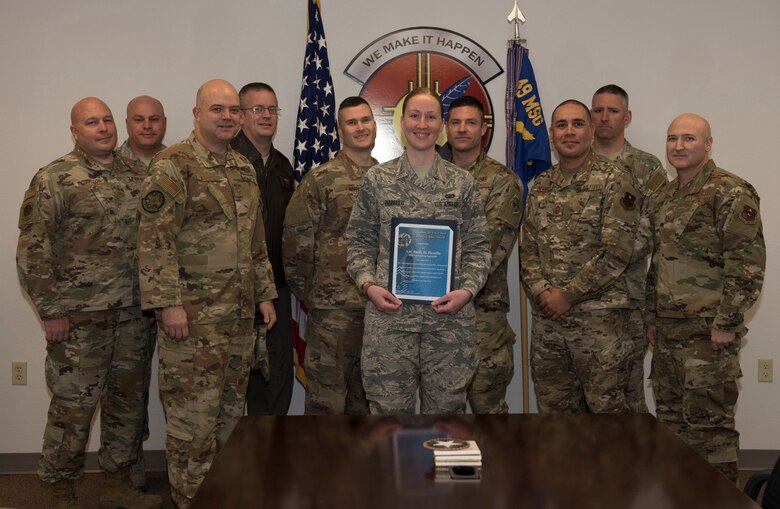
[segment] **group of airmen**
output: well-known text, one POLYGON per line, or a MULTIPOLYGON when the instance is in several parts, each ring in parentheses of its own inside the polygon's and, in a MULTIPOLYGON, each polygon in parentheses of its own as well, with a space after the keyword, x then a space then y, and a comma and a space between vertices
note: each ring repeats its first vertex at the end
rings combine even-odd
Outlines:
POLYGON ((532 306, 531 368, 540 412, 646 412, 643 365, 648 343, 654 346, 652 377, 658 418, 729 478, 736 479, 738 436, 734 426, 740 340, 745 335, 744 313, 757 299, 763 280, 765 253, 757 193, 749 183, 715 166, 710 157, 712 138, 708 121, 692 113, 676 117, 667 130, 667 157, 679 176, 671 183, 657 158, 630 145, 623 134, 632 120, 626 91, 612 84, 595 92, 591 108, 576 100, 563 101, 551 114, 550 133, 559 162, 537 178, 524 206, 523 186, 516 174, 486 154, 481 142, 488 127, 481 102, 467 95, 450 103, 446 117, 439 94, 423 87, 410 91, 402 107, 401 130, 407 147, 400 158, 380 164, 371 156, 377 130, 370 104, 356 96, 339 104, 337 128, 342 148, 333 160, 310 171, 296 189, 289 160, 272 146, 280 111, 274 90, 265 83, 250 83, 238 91, 225 80, 210 80, 197 90, 192 134, 180 143, 164 147, 166 119, 161 102, 145 95, 131 100, 127 109, 128 140, 117 150, 117 130, 109 107, 93 96, 77 102, 70 115, 74 150, 38 171, 23 198, 17 260, 20 281, 43 322, 47 343, 46 382, 52 394, 38 474, 52 486, 54 507, 78 507, 72 482, 82 475, 90 423, 99 402, 101 407, 100 465, 107 475, 99 507, 160 508, 161 498, 143 491, 143 441, 148 435, 148 388, 155 343, 159 358, 159 388, 166 421, 166 455, 172 500, 185 509, 247 405, 248 414, 279 415, 288 411, 292 389, 291 292, 308 308, 305 414, 413 414, 418 400, 422 413, 464 413, 467 403, 474 413, 507 413, 506 391, 514 371, 507 268, 522 222, 521 279, 532 306), (454 289, 429 304, 403 303, 388 290, 391 220, 396 217, 451 220, 457 223, 454 289), (435 142, 446 129, 449 151, 441 151, 435 142))

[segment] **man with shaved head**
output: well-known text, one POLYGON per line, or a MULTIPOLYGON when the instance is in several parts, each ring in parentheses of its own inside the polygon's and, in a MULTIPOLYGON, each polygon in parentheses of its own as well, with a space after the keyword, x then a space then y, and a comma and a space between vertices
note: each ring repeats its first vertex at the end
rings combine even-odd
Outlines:
POLYGON ((179 508, 188 507, 211 464, 243 413, 248 377, 256 340, 253 325, 256 308, 269 330, 276 320, 272 299, 278 297, 266 248, 260 196, 255 172, 250 162, 228 145, 241 125, 238 93, 228 81, 212 80, 199 87, 194 110, 194 131, 187 139, 162 151, 153 159, 150 174, 141 193, 138 256, 142 308, 156 310, 158 321, 159 388, 166 419, 166 453, 172 498, 179 508))
POLYGON ((658 418, 725 476, 736 483, 739 433, 735 430, 734 409, 738 395, 737 379, 741 376, 739 353, 741 341, 746 332, 744 313, 757 301, 763 282, 766 254, 757 192, 748 182, 716 166, 710 155, 713 142, 709 123, 703 117, 688 113, 674 119, 667 131, 667 158, 677 171, 677 178, 662 189, 654 219, 654 250, 648 283, 648 339, 654 346, 652 376, 658 418))
POLYGON ((150 354, 139 302, 135 259, 137 228, 137 200, 147 168, 114 153, 117 137, 113 115, 104 101, 90 96, 76 103, 71 110, 71 133, 75 143, 74 150, 38 171, 24 197, 20 214, 17 266, 20 282, 33 303, 44 326, 47 344, 46 381, 52 395, 37 474, 53 487, 52 507, 77 508, 72 482, 83 475, 84 458, 92 417, 99 402, 101 409, 101 447, 97 458, 108 479, 98 502, 102 508, 121 507, 160 508, 162 503, 159 496, 142 494, 130 484, 130 466, 135 460, 141 440, 144 421, 144 394, 147 389, 150 354))
POLYGON ((145 166, 149 166, 153 157, 165 147, 163 140, 166 132, 167 122, 163 107, 160 101, 150 96, 142 95, 131 100, 127 106, 125 124, 128 135, 127 140, 118 148, 118 153, 124 157, 141 161, 145 166))
MULTIPOLYGON (((165 135, 167 122, 162 105, 159 100, 142 94, 128 102, 125 123, 128 137, 121 146, 117 149, 117 153, 125 158, 137 161, 148 167, 153 157, 166 146, 162 142, 165 135)), ((146 483, 145 468, 145 461, 143 453, 143 447, 139 447, 137 459, 132 466, 131 473, 131 480, 136 487, 144 487, 146 483)), ((153 355, 156 343, 156 325, 153 312, 144 313, 150 320, 150 329, 148 347, 153 355)), ((148 411, 145 419, 143 441, 147 440, 149 436, 148 419, 148 411)), ((145 398, 148 406, 148 393, 145 398)), ((148 370, 149 377, 152 370, 148 370)))

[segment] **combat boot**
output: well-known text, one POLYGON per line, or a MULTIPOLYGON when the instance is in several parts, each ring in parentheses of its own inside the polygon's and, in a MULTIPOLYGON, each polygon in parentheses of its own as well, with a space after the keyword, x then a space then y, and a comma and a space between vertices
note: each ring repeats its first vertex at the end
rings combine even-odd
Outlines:
POLYGON ((145 494, 133 486, 130 480, 130 468, 127 467, 115 473, 105 472, 106 480, 99 499, 99 509, 160 509, 162 506, 162 500, 160 496, 152 494, 145 494))
POLYGON ((52 484, 52 490, 51 488, 52 498, 52 502, 49 508, 56 509, 78 509, 77 499, 76 499, 73 486, 75 482, 71 479, 62 479, 52 484))
POLYGON ((131 481, 134 486, 142 490, 146 487, 145 460, 142 451, 138 456, 136 461, 131 465, 130 476, 131 481))

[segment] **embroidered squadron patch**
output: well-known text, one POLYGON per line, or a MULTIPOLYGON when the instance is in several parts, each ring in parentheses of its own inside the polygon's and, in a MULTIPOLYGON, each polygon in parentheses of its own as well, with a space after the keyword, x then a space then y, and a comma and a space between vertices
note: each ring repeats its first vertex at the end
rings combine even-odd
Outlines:
POLYGON ((632 194, 630 192, 626 192, 620 200, 622 206, 627 210, 634 210, 636 203, 636 197, 632 194))
POLYGON ((30 219, 32 215, 33 211, 33 207, 32 203, 27 203, 23 206, 22 211, 22 219, 26 221, 30 219))
POLYGON ((145 211, 151 213, 157 213, 161 209, 165 202, 165 196, 161 191, 157 190, 153 190, 146 194, 141 201, 142 206, 145 211))
POLYGON ((511 203, 512 209, 514 214, 521 213, 522 203, 519 197, 515 196, 512 200, 511 203))
POLYGON ((745 205, 741 213, 741 216, 746 222, 751 223, 755 221, 757 214, 757 210, 753 208, 748 205, 745 205))

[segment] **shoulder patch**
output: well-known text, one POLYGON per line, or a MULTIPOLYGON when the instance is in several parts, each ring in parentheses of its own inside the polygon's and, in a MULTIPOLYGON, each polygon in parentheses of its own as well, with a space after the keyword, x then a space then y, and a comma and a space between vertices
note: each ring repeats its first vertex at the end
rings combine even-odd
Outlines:
POLYGON ((513 213, 518 214, 522 213, 522 201, 519 196, 514 196, 511 201, 511 205, 512 207, 513 213))
POLYGON ((165 203, 165 195, 161 191, 157 190, 152 190, 147 193, 142 199, 141 204, 144 210, 149 213, 157 213, 162 208, 165 203))
POLYGON ((20 212, 18 227, 23 228, 37 220, 38 216, 38 208, 37 204, 38 190, 36 185, 34 185, 25 192, 20 212))
POLYGON ((757 214, 757 210, 749 205, 744 205, 742 211, 740 215, 742 219, 746 222, 751 224, 755 222, 757 214))
POLYGON ((749 238, 753 238, 761 227, 761 220, 757 202, 748 196, 744 195, 738 199, 733 208, 732 219, 726 222, 724 230, 729 233, 736 234, 749 238))

